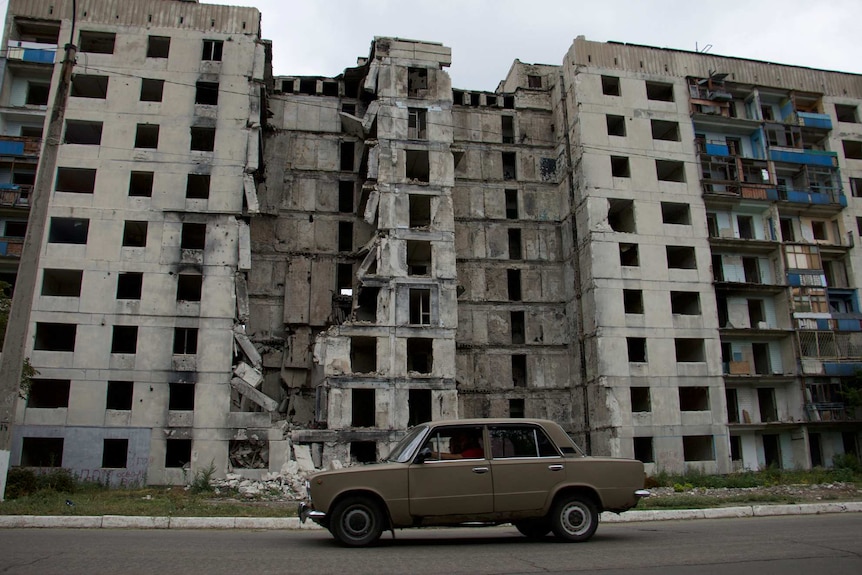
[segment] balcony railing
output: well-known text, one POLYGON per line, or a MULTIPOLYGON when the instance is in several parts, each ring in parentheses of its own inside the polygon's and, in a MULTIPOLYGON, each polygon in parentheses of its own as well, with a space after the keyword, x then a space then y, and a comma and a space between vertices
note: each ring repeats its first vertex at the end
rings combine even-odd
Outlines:
POLYGON ((826 360, 859 362, 862 358, 862 332, 805 331, 798 331, 797 335, 799 346, 800 357, 826 360))
POLYGON ((14 207, 25 208, 29 207, 33 188, 32 186, 9 184, 0 184, 0 206, 5 207, 14 207))
POLYGON ((855 421, 860 419, 860 408, 850 407, 843 403, 827 403, 807 403, 805 407, 808 416, 808 420, 813 422, 824 421, 855 421))
POLYGON ((41 142, 41 138, 14 136, 4 135, 0 135, 0 155, 5 156, 38 156, 40 152, 41 142))
POLYGON ((5 257, 20 258, 22 254, 24 238, 6 237, 0 236, 0 257, 5 257))
POLYGON ((7 60, 16 60, 33 63, 48 64, 53 64, 58 48, 57 44, 47 44, 31 42, 17 41, 10 41, 7 46, 7 60))

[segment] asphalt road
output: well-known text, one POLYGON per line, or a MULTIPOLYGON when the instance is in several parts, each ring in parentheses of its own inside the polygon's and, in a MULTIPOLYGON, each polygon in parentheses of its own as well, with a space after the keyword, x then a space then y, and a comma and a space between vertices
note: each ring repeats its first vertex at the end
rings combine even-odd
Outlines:
POLYGON ((722 573, 859 575, 862 571, 862 513, 829 515, 603 524, 590 542, 583 544, 558 543, 552 539, 530 543, 510 527, 397 531, 394 542, 388 533, 376 549, 344 549, 336 546, 326 531, 174 530, 128 530, 14 529, 0 530, 0 574, 158 574, 191 573, 245 575, 270 573, 311 575, 340 573, 377 575, 571 573, 692 575, 722 573))

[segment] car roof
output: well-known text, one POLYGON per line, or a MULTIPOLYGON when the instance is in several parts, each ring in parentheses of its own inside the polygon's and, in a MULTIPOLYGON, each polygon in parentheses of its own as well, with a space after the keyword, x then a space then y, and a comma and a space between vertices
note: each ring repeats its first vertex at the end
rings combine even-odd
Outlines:
POLYGON ((532 424, 545 425, 550 424, 558 427, 559 424, 550 420, 542 419, 518 418, 474 418, 470 419, 437 420, 426 422, 420 425, 440 426, 445 425, 483 425, 506 424, 532 424))

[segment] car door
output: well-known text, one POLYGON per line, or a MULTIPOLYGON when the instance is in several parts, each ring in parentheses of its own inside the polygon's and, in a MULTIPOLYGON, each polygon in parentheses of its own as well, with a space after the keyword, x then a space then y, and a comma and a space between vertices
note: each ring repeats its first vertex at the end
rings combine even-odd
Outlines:
POLYGON ((419 517, 436 517, 460 515, 478 516, 491 513, 493 509, 493 489, 489 463, 485 455, 485 439, 482 426, 454 426, 433 429, 422 448, 429 447, 436 455, 423 462, 411 464, 408 470, 410 514, 419 517), (460 433, 478 434, 481 447, 472 449, 467 458, 454 458, 460 454, 449 451, 449 443, 460 433), (453 459, 445 459, 449 455, 453 459))
POLYGON ((556 485, 564 480, 566 462, 555 445, 540 426, 532 424, 504 424, 488 427, 491 449, 491 466, 494 488, 494 512, 499 513, 509 513, 542 509, 548 497, 556 485))

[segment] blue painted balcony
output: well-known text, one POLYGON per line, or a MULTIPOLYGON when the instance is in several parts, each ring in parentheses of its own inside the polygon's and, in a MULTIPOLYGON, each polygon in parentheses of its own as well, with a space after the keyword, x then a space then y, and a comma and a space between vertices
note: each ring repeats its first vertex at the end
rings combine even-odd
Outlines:
POLYGON ((810 150, 790 148, 776 148, 774 147, 769 149, 769 159, 773 161, 798 164, 833 167, 837 165, 837 153, 832 151, 816 150, 810 150))
POLYGON ((798 125, 808 128, 812 128, 828 130, 832 130, 832 121, 830 116, 826 114, 803 112, 797 112, 796 116, 798 125))
POLYGON ((11 41, 8 43, 7 56, 8 60, 40 64, 53 64, 59 47, 55 44, 47 44, 19 41, 11 41))

